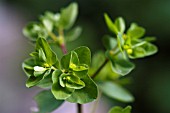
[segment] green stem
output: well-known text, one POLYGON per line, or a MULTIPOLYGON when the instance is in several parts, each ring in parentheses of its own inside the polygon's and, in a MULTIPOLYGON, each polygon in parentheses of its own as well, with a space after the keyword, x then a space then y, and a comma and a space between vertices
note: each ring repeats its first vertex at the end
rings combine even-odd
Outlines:
POLYGON ((94 79, 97 75, 107 63, 109 60, 106 58, 102 65, 97 69, 97 71, 90 77, 94 79))
POLYGON ((48 32, 49 35, 55 42, 59 40, 56 40, 59 38, 52 32, 48 32))
POLYGON ((77 104, 77 113, 83 113, 82 110, 82 105, 81 104, 77 104))

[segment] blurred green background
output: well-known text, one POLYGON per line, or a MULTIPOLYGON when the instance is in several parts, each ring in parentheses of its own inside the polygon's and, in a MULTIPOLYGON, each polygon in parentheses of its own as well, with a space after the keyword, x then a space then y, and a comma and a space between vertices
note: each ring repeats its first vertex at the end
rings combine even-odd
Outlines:
POLYGON ((29 109, 33 102, 30 101, 30 98, 37 92, 37 88, 29 89, 25 88, 24 84, 26 80, 21 68, 21 63, 24 59, 28 57, 28 53, 34 49, 27 42, 27 41, 22 34, 22 28, 26 25, 28 21, 32 21, 37 19, 38 15, 42 14, 44 11, 49 10, 55 12, 59 11, 60 7, 67 6, 70 2, 75 1, 79 4, 79 14, 76 25, 77 24, 83 27, 83 32, 80 39, 72 43, 67 46, 71 49, 80 45, 85 45, 89 47, 92 51, 92 53, 100 49, 104 49, 101 40, 102 36, 109 33, 104 21, 103 14, 106 11, 113 19, 119 16, 125 17, 127 28, 131 22, 136 22, 140 25, 146 28, 146 34, 150 36, 156 36, 158 40, 154 43, 159 47, 159 51, 156 55, 143 59, 135 60, 136 65, 136 69, 128 76, 132 76, 133 83, 128 87, 134 95, 136 99, 134 103, 130 104, 133 106, 133 113, 170 113, 170 97, 170 61, 168 56, 170 51, 170 0, 1 0, 0 3, 0 53, 0 100, 0 112, 5 113, 9 113, 11 109, 12 113, 27 113, 24 109, 29 109), (19 105, 22 109, 18 110, 19 109, 17 105, 14 104, 16 100, 22 104, 27 103, 24 105, 19 105), (26 100, 19 100, 23 98, 26 100), (18 97, 14 99, 13 97, 18 97))

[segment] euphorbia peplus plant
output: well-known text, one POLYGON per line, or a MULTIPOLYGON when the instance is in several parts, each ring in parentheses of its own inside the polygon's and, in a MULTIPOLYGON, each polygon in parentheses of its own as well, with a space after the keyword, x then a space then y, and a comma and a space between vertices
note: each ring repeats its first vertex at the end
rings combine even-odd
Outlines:
MULTIPOLYGON (((132 23, 129 29, 125 33, 125 23, 123 18, 119 17, 113 22, 106 13, 104 16, 108 29, 112 32, 113 36, 105 35, 103 38, 103 44, 107 50, 105 52, 101 51, 93 55, 91 65, 91 53, 89 47, 81 46, 71 51, 67 52, 66 46, 68 42, 73 41, 78 38, 82 31, 81 27, 76 27, 72 28, 77 16, 78 12, 78 6, 76 3, 72 3, 67 7, 62 9, 59 13, 45 12, 45 14, 40 16, 40 22, 32 22, 25 27, 23 31, 24 35, 35 45, 35 51, 30 54, 32 57, 25 60, 22 65, 24 71, 28 77, 26 84, 27 87, 37 86, 45 89, 38 94, 34 98, 37 103, 38 107, 38 113, 44 113, 51 112, 56 109, 65 101, 77 103, 78 107, 78 113, 82 113, 81 104, 89 103, 96 100, 98 96, 98 92, 103 93, 109 97, 118 100, 122 102, 130 102, 134 101, 134 97, 125 89, 121 86, 123 81, 120 78, 130 73, 136 66, 128 59, 134 59, 146 57, 156 53, 158 48, 150 42, 156 38, 152 37, 146 37, 142 38, 145 33, 145 29, 141 27, 134 23, 132 23), (52 48, 53 45, 60 47, 63 53, 62 55, 58 51, 54 51, 52 48), (62 56, 59 60, 58 56, 62 56)), ((116 107, 112 108, 108 113, 130 113, 132 107, 128 106, 126 108, 116 107)))

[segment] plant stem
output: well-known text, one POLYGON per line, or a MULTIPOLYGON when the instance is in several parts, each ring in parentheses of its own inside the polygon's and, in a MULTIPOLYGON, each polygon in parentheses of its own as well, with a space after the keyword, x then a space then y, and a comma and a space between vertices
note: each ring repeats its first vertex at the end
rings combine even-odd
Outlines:
POLYGON ((81 104, 77 104, 77 113, 83 113, 82 110, 82 105, 81 104))
POLYGON ((102 93, 99 89, 99 95, 92 108, 91 113, 95 113, 97 108, 99 104, 100 99, 102 95, 102 93))
POLYGON ((67 52, 66 46, 65 43, 64 36, 63 29, 59 29, 59 44, 61 49, 64 54, 68 53, 67 52))
POLYGON ((97 75, 107 63, 109 60, 106 58, 102 65, 97 69, 97 71, 90 77, 94 79, 97 75))
POLYGON ((49 36, 56 42, 58 37, 52 32, 48 32, 49 36))

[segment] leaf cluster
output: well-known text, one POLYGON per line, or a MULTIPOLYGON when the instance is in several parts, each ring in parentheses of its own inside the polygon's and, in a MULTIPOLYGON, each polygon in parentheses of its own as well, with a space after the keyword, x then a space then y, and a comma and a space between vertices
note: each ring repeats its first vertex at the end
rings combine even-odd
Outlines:
MULTIPOLYGON (((43 88, 44 90, 35 96, 35 100, 39 109, 38 113, 45 113, 50 112, 56 109, 65 101, 82 104, 88 103, 93 101, 97 99, 98 95, 98 90, 107 96, 113 99, 123 102, 133 102, 134 98, 132 94, 122 86, 130 83, 130 79, 123 77, 130 73, 135 67, 134 63, 130 60, 142 58, 155 54, 157 51, 157 47, 151 43, 155 38, 153 37, 144 36, 145 34, 145 29, 133 22, 126 31, 126 27, 124 19, 121 17, 116 18, 113 22, 110 17, 106 14, 104 14, 105 21, 108 28, 111 31, 112 35, 105 35, 102 40, 106 51, 101 51, 97 52, 93 55, 91 61, 91 53, 89 48, 84 46, 77 47, 77 48, 71 51, 67 52, 66 46, 66 42, 72 41, 76 39, 80 34, 82 30, 81 27, 73 27, 77 17, 78 11, 78 6, 76 3, 72 3, 67 7, 61 9, 60 13, 45 12, 45 14, 40 16, 39 22, 32 22, 27 25, 23 30, 23 34, 31 41, 35 44, 35 51, 30 54, 31 57, 27 59, 23 62, 22 67, 28 78, 26 85, 29 88, 35 86, 43 88), (53 43, 60 47, 63 52, 62 56, 59 60, 58 51, 54 51, 51 46, 51 43, 53 43)), ((112 108, 108 113, 130 113, 131 107, 129 106, 125 108, 117 107, 112 108)))

